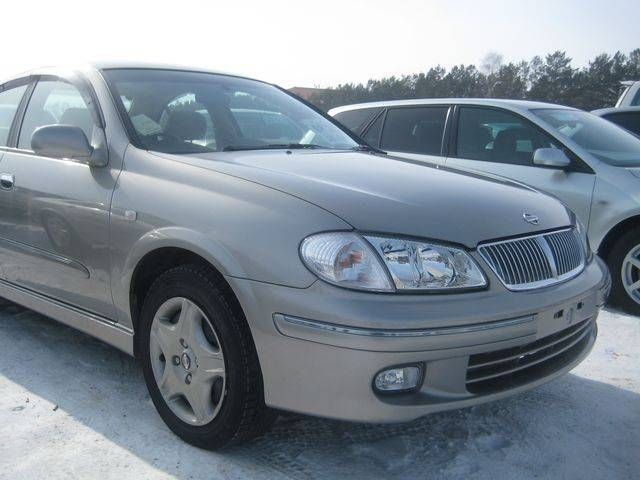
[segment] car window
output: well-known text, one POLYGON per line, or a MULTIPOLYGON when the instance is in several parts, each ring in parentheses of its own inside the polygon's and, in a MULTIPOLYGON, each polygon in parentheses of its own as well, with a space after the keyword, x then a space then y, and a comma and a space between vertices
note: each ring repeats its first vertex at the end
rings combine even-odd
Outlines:
POLYGON ((276 111, 235 108, 230 110, 242 133, 245 137, 254 138, 260 138, 271 143, 286 143, 291 138, 299 138, 303 136, 305 132, 303 131, 285 115, 276 111))
POLYGON ((632 106, 640 106, 640 86, 636 91, 635 95, 630 104, 632 106))
POLYGON ((378 148, 380 143, 380 136, 382 129, 384 118, 384 114, 380 114, 373 124, 371 124, 362 137, 366 143, 374 147, 378 148))
POLYGON ((362 131, 362 130, 381 109, 379 108, 361 108, 353 110, 344 111, 337 114, 333 117, 353 132, 359 135, 362 131))
POLYGON ((219 74, 149 69, 107 69, 103 71, 113 95, 118 102, 132 140, 143 149, 175 154, 226 151, 292 148, 314 148, 353 149, 358 145, 349 135, 324 116, 275 86, 252 80, 219 74))
POLYGON ((640 136, 640 111, 636 112, 628 112, 608 114, 602 117, 640 136))
POLYGON ((11 88, 0 93, 0 146, 6 146, 8 142, 8 139, 12 123, 20 102, 27 88, 27 85, 11 88))
POLYGON ((551 137, 543 133, 521 117, 506 111, 488 108, 476 107, 461 107, 459 112, 456 145, 456 157, 483 161, 524 165, 532 165, 533 152, 539 148, 557 147, 551 137))
POLYGON ((570 109, 549 108, 530 110, 562 136, 572 141, 598 159, 613 166, 634 167, 640 165, 640 138, 601 117, 583 111, 570 109))
POLYGON ((49 125, 69 125, 81 128, 89 141, 91 141, 94 124, 91 113, 81 94, 77 88, 67 82, 52 80, 44 80, 37 83, 26 110, 19 136, 18 148, 31 150, 31 137, 37 128, 49 125))
POLYGON ((446 118, 448 107, 413 107, 409 108, 391 108, 387 113, 382 136, 381 147, 386 150, 434 155, 440 155, 446 118))

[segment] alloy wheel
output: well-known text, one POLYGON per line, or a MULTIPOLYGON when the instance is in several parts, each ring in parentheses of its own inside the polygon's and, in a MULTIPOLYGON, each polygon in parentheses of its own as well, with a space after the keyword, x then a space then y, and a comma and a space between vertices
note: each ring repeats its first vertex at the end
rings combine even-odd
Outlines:
POLYGON ((226 372, 223 351, 218 337, 211 322, 200 308, 192 301, 183 297, 174 297, 163 303, 158 309, 153 319, 149 340, 151 365, 156 383, 164 400, 173 413, 183 421, 194 426, 201 426, 210 423, 218 414, 223 404, 226 384, 226 372))
POLYGON ((629 251, 622 262, 621 272, 623 285, 629 297, 639 304, 640 304, 640 245, 637 245, 629 251))

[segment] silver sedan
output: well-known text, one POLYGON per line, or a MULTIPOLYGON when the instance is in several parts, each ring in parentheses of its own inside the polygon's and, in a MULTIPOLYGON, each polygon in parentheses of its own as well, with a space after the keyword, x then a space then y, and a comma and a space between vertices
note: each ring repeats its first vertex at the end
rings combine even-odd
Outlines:
POLYGON ((585 228, 572 212, 554 198, 515 182, 393 159, 363 143, 331 119, 274 85, 237 76, 172 67, 110 64, 75 70, 38 70, 0 85, 0 104, 6 106, 0 125, 7 132, 0 140, 0 295, 104 340, 140 359, 149 393, 161 417, 178 436, 195 445, 211 449, 246 440, 266 429, 278 409, 352 421, 375 422, 407 421, 433 412, 479 404, 527 390, 568 372, 588 355, 597 335, 596 318, 610 288, 606 266, 589 250, 585 228))

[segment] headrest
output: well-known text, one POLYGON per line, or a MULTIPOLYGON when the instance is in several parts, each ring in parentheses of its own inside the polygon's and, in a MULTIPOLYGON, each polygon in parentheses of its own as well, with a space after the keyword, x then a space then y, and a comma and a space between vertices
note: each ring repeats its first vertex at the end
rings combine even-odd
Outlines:
POLYGON ((203 115, 192 111, 183 111, 179 110, 171 113, 164 131, 166 133, 184 140, 190 140, 201 139, 205 137, 207 128, 206 121, 203 115))
POLYGON ((494 141, 493 150, 499 152, 515 152, 517 148, 518 133, 522 129, 516 128, 509 128, 499 132, 496 136, 494 141))

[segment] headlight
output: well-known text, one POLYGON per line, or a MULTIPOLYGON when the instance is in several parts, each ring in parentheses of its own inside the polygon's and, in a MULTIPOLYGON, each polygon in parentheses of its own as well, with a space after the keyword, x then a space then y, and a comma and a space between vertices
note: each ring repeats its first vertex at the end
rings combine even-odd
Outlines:
POLYGON ((487 285, 483 274, 472 258, 463 250, 453 247, 424 242, 374 236, 365 237, 382 256, 396 286, 400 290, 442 290, 481 287, 487 285))
POLYGON ((425 291, 459 289, 486 286, 486 280, 480 269, 469 255, 462 250, 452 247, 423 242, 377 236, 361 236, 352 232, 334 232, 312 235, 303 241, 300 248, 301 257, 309 269, 325 281, 348 288, 388 292, 396 290, 407 290, 425 291))
POLYGON ((369 244, 362 237, 350 232, 334 232, 313 235, 305 239, 300 246, 300 252, 302 260, 311 271, 324 280, 342 287, 386 292, 395 290, 386 272, 379 259, 369 244))

